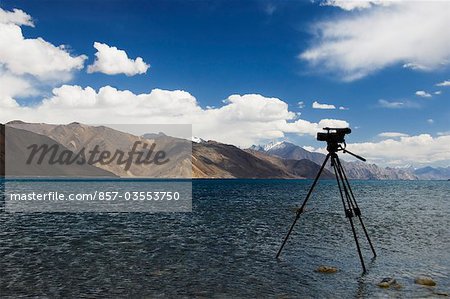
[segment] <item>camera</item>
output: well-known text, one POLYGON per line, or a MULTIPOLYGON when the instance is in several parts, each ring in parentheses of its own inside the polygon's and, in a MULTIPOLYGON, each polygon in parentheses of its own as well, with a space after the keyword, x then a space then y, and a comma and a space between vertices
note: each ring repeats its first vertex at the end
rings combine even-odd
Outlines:
POLYGON ((344 138, 346 134, 350 134, 352 129, 348 128, 332 128, 327 127, 322 129, 327 131, 326 133, 322 132, 317 133, 317 140, 320 141, 325 141, 328 143, 344 143, 345 139, 344 138))

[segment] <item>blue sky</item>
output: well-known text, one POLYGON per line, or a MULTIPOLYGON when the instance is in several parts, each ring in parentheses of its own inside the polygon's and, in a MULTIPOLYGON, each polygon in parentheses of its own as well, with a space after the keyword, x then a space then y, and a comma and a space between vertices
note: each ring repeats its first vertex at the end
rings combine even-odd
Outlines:
MULTIPOLYGON (((67 67, 68 79, 60 80, 43 78, 29 72, 26 78, 8 69, 9 65, 4 60, 3 72, 32 83, 33 92, 23 94, 11 92, 9 96, 22 106, 40 106, 43 99, 52 99, 55 95, 54 89, 64 85, 90 87, 97 93, 103 86, 110 86, 120 91, 129 91, 134 94, 149 94, 153 89, 185 91, 194 97, 200 109, 221 109, 231 95, 255 94, 267 98, 276 98, 288 105, 288 113, 298 113, 294 118, 286 117, 290 123, 299 118, 315 125, 324 119, 345 121, 354 129, 348 140, 365 154, 382 149, 380 142, 390 137, 396 143, 397 153, 390 156, 374 156, 374 162, 389 165, 411 165, 415 157, 402 158, 398 148, 416 141, 407 139, 427 133, 433 140, 450 134, 450 86, 435 86, 449 79, 450 46, 445 46, 448 36, 444 29, 445 20, 440 23, 430 20, 429 33, 424 36, 434 36, 436 28, 441 28, 439 43, 426 47, 421 44, 436 42, 430 37, 426 40, 402 38, 420 30, 400 26, 386 29, 378 29, 383 22, 394 18, 388 14, 397 13, 401 21, 403 11, 418 12, 417 23, 431 18, 410 5, 367 5, 371 7, 345 7, 338 1, 321 2, 317 1, 116 1, 0 1, 0 7, 5 11, 19 9, 31 17, 34 27, 19 24, 25 39, 41 38, 54 46, 65 45, 64 51, 72 57, 86 56, 81 66, 67 67), (150 66, 146 72, 133 75, 108 74, 101 70, 91 73, 85 70, 96 61, 94 41, 125 51, 129 59, 140 57, 150 66), (334 105, 337 109, 312 109, 313 102, 334 105), (396 43, 383 44, 383 36, 390 36, 392 32, 398 32, 398 36, 389 37, 396 43), (347 33, 338 30, 350 25, 350 42, 345 43, 347 33), (369 28, 365 33, 359 33, 358 25, 369 28), (373 147, 360 145, 369 141, 373 147), (370 21, 376 29, 372 33, 370 21), (417 65, 413 70, 409 65, 417 65), (356 66, 350 67, 354 60, 356 66)), ((248 144, 287 139, 299 144, 316 148, 324 146, 314 140, 314 133, 297 132, 293 129, 280 129, 283 135, 267 133, 265 128, 248 131, 257 137, 235 140, 225 134, 222 138, 204 130, 199 130, 200 136, 244 146, 248 144)), ((427 162, 422 156, 420 164, 447 165, 450 159, 442 150, 444 142, 440 140, 437 145, 438 157, 427 162)), ((33 121, 27 113, 2 115, 2 121, 18 118, 33 121)), ((448 4, 443 3, 441 8, 432 8, 430 3, 430 14, 448 9, 448 4)), ((242 112, 232 108, 228 111, 216 112, 222 115, 242 112)), ((415 19, 405 13, 406 22, 415 19)), ((220 117, 211 111, 209 117, 220 117)))

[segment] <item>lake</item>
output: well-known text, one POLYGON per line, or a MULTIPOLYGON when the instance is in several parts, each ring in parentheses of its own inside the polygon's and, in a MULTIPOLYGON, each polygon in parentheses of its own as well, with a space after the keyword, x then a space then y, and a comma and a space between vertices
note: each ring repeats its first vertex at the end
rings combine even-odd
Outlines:
POLYGON ((0 212, 0 293, 3 298, 30 297, 153 298, 309 298, 436 297, 436 292, 450 292, 450 181, 350 181, 378 257, 372 261, 369 247, 364 238, 360 238, 368 272, 363 275, 349 224, 344 214, 335 181, 320 181, 307 207, 309 211, 302 215, 280 258, 275 260, 275 255, 294 217, 294 208, 301 203, 311 184, 312 180, 195 180, 193 184, 192 213, 14 213, 0 212), (422 274, 430 276, 437 282, 436 288, 424 287, 414 284, 414 278, 422 274), (381 289, 376 285, 385 277, 394 277, 402 288, 381 289), (324 274, 313 271, 320 265, 336 266, 340 271, 333 274, 324 274))

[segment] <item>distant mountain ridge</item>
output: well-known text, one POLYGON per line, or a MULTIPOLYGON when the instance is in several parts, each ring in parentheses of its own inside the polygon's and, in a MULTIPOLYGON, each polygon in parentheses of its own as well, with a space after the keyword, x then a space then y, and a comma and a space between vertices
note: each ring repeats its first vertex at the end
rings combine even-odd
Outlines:
POLYGON ((285 141, 281 141, 283 142, 271 143, 267 145, 256 147, 261 151, 273 156, 277 156, 285 159, 289 159, 298 160, 307 159, 311 161, 320 165, 322 164, 325 158, 325 155, 320 153, 310 152, 299 146, 285 141))
POLYGON ((418 176, 422 179, 436 180, 449 179, 450 181, 450 166, 446 167, 432 167, 429 166, 425 167, 414 170, 414 174, 418 176))
MULTIPOLYGON (((400 180, 435 179, 446 179, 450 178, 450 167, 444 168, 437 168, 429 167, 421 168, 416 170, 412 169, 406 169, 386 167, 385 168, 372 164, 359 161, 352 162, 348 162, 343 159, 343 165, 349 178, 356 179, 372 179, 381 180, 396 179, 400 180)), ((282 142, 270 143, 266 145, 255 145, 249 148, 254 150, 285 159, 292 159, 296 160, 307 159, 321 165, 325 159, 325 155, 320 153, 310 152, 299 146, 289 142, 283 141, 282 142)), ((330 165, 327 165, 327 169, 331 170, 330 165)))

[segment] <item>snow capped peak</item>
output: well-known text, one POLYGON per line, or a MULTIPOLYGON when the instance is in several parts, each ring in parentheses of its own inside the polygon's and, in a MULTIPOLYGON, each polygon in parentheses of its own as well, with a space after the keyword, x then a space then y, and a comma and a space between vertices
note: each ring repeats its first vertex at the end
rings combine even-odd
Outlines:
POLYGON ((197 143, 205 143, 207 142, 203 139, 199 137, 193 136, 192 138, 192 142, 197 143))
POLYGON ((257 151, 264 151, 264 148, 260 145, 252 145, 249 149, 257 151))
POLYGON ((294 146, 295 147, 297 146, 287 141, 273 141, 264 145, 253 145, 248 149, 263 152, 269 152, 267 151, 282 149, 294 146))
POLYGON ((275 149, 280 149, 286 147, 286 143, 285 141, 281 141, 279 142, 271 142, 267 144, 263 147, 264 151, 267 151, 275 149))

